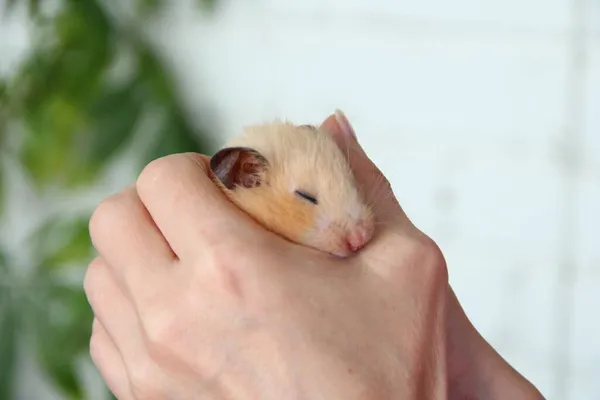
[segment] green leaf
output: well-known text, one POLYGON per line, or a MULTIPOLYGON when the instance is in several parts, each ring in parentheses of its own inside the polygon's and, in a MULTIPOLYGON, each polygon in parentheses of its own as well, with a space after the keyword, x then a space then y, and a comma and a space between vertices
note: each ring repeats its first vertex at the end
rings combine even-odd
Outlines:
MULTIPOLYGON (((9 111, 8 96, 8 85, 6 81, 0 79, 0 151, 2 151, 4 141, 6 136, 6 132, 8 124, 8 120, 7 119, 9 111)), ((2 179, 0 173, 0 180, 2 179)), ((0 190, 1 193, 1 187, 0 190)))
POLYGON ((8 100, 8 85, 6 81, 4 80, 0 80, 0 110, 4 109, 6 107, 6 103, 8 100))
MULTIPOLYGON (((5 186, 3 165, 0 161, 0 220, 2 217, 4 212, 5 196, 6 193, 5 188, 5 186)), ((0 135, 0 143, 2 139, 0 135)))
POLYGON ((29 0, 28 3, 28 11, 30 16, 32 17, 36 17, 39 15, 40 7, 40 0, 29 0))
POLYGON ((216 9, 217 0, 197 0, 197 2, 202 9, 207 12, 212 12, 216 9))
POLYGON ((183 114, 183 110, 168 70, 158 56, 152 52, 150 47, 140 41, 139 60, 140 84, 144 89, 146 94, 162 106, 166 116, 159 128, 159 135, 158 139, 148 152, 142 158, 143 165, 157 158, 170 154, 185 152, 204 152, 210 147, 205 141, 200 139, 200 132, 196 132, 194 128, 183 114))
POLYGON ((72 99, 89 99, 98 85, 102 83, 102 77, 113 59, 117 43, 114 30, 107 15, 96 1, 89 0, 85 1, 71 1, 62 13, 57 16, 54 24, 58 41, 58 48, 61 52, 60 86, 62 91, 72 99))
POLYGON ((93 314, 83 290, 63 286, 49 274, 40 274, 35 277, 35 281, 31 290, 34 301, 28 303, 30 307, 27 313, 29 325, 34 336, 35 347, 40 365, 45 373, 58 389, 71 399, 83 399, 85 392, 83 384, 77 373, 79 359, 88 354, 93 314))
POLYGON ((35 250, 37 258, 42 260, 37 267, 27 294, 30 299, 26 310, 30 331, 33 332, 39 362, 46 374, 63 393, 71 399, 82 399, 85 393, 77 372, 77 361, 82 357, 87 357, 93 315, 81 286, 73 288, 62 282, 58 270, 71 265, 76 268, 83 267, 93 253, 93 247, 89 236, 88 225, 89 217, 86 215, 70 219, 60 218, 52 219, 41 226, 30 238, 30 242, 35 250))
POLYGON ((11 281, 9 278, 9 271, 6 259, 0 250, 0 357, 2 368, 0 368, 0 399, 11 399, 14 382, 14 375, 16 363, 17 336, 18 326, 18 313, 17 306, 18 302, 13 299, 14 288, 11 285, 11 281))
POLYGON ((85 263, 90 260, 95 251, 89 235, 89 217, 88 215, 70 219, 60 217, 50 220, 38 228, 30 238, 30 242, 35 250, 37 258, 41 260, 39 267, 45 270, 37 272, 43 274, 49 271, 63 268, 78 263, 85 263))
POLYGON ((20 80, 24 101, 27 132, 21 155, 26 169, 30 174, 38 189, 51 184, 78 186, 91 183, 106 162, 106 159, 131 132, 123 132, 132 127, 137 117, 138 103, 107 93, 107 89, 103 86, 108 69, 114 57, 117 43, 114 39, 114 31, 102 8, 94 1, 71 1, 55 18, 54 23, 58 43, 47 52, 36 51, 29 61, 20 80), (110 104, 112 108, 108 110, 101 104, 112 101, 128 100, 131 105, 114 103, 110 104), (98 107, 104 114, 94 115, 98 107), (115 114, 112 119, 107 116, 107 112, 115 114), (111 133, 114 140, 105 141, 111 133))
POLYGON ((56 95, 47 99, 36 113, 30 116, 25 122, 27 129, 21 151, 21 157, 23 165, 32 176, 39 187, 57 180, 64 180, 69 168, 77 166, 77 155, 72 153, 72 144, 83 117, 80 110, 76 105, 69 102, 63 97, 56 95))
POLYGON ((87 135, 81 138, 83 147, 82 152, 84 159, 94 168, 101 168, 116 153, 127 140, 131 138, 144 106, 144 99, 139 97, 136 82, 129 82, 119 87, 105 89, 103 93, 94 100, 90 108, 88 125, 90 129, 87 135))
POLYGON ((138 40, 137 45, 139 47, 138 54, 139 81, 144 87, 150 97, 156 101, 163 104, 173 106, 175 105, 174 83, 171 80, 167 70, 160 59, 145 42, 138 40))
POLYGON ((16 309, 14 309, 15 303, 11 299, 10 291, 5 288, 0 288, 0 358, 2 365, 0 369, 0 399, 8 399, 12 398, 12 393, 14 382, 14 375, 16 363, 17 335, 17 326, 18 322, 16 309))
POLYGON ((137 0, 137 9, 141 16, 147 16, 152 15, 158 11, 164 4, 164 0, 137 0))
POLYGON ((195 131, 188 121, 174 110, 168 114, 161 127, 158 139, 142 160, 143 166, 155 159, 171 154, 186 152, 207 153, 210 148, 206 140, 201 140, 199 135, 195 131))
POLYGON ((58 74, 61 67, 61 52, 46 49, 38 47, 34 51, 24 62, 22 67, 18 72, 12 81, 11 90, 7 95, 10 99, 13 107, 14 118, 27 117, 38 112, 38 109, 49 96, 60 92, 58 74))

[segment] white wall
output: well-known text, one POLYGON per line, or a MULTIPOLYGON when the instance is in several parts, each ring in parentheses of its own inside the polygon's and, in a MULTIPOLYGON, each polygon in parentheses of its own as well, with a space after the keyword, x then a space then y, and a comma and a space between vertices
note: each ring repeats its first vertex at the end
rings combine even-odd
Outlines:
MULTIPOLYGON (((186 7, 174 7, 153 33, 180 75, 192 113, 208 105, 218 118, 223 138, 236 133, 243 124, 280 117, 299 122, 317 122, 339 107, 350 117, 366 150, 388 176, 405 210, 418 226, 437 241, 446 255, 453 285, 471 319, 484 335, 516 368, 535 383, 549 399, 600 399, 600 235, 597 228, 600 224, 600 0, 459 0, 453 1, 257 0, 249 1, 225 1, 216 19, 204 21, 186 7)), ((0 39, 0 55, 12 48, 0 39)))

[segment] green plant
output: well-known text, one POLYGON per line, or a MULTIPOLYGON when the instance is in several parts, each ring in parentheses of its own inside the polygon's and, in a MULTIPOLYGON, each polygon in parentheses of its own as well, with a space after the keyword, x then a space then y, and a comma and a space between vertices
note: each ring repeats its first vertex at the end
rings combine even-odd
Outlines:
MULTIPOLYGON (((6 198, 11 190, 6 179, 14 168, 22 171, 40 202, 69 197, 94 187, 117 157, 131 157, 139 170, 152 159, 171 153, 189 151, 207 153, 212 149, 205 130, 194 127, 186 116, 171 76, 155 49, 142 33, 141 26, 162 7, 162 0, 136 0, 133 14, 114 9, 120 2, 96 0, 63 0, 52 10, 47 9, 50 2, 40 0, 6 1, 6 15, 17 6, 27 6, 27 17, 33 21, 33 48, 14 74, 0 84, 0 222, 6 223, 6 198), (148 117, 152 118, 151 128, 142 126, 148 117)), ((49 207, 37 220, 38 224, 25 241, 26 249, 9 248, 0 238, 0 400, 14 397, 15 366, 19 345, 33 349, 45 375, 67 399, 82 399, 87 396, 79 372, 79 362, 87 358, 92 314, 81 286, 84 269, 94 253, 88 234, 88 223, 91 207, 77 213, 49 207), (14 252, 27 251, 27 266, 14 252)), ((210 12, 215 0, 199 1, 210 12)))

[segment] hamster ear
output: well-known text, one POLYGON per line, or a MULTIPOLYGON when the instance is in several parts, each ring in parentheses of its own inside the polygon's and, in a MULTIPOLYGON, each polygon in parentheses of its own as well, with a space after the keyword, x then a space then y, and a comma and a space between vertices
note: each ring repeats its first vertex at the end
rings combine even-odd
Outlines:
POLYGON ((252 188, 260 186, 264 177, 264 173, 268 167, 268 162, 264 156, 255 149, 244 147, 228 147, 220 150, 211 157, 210 164, 211 170, 219 180, 227 189, 232 190, 237 186, 248 188, 252 188))

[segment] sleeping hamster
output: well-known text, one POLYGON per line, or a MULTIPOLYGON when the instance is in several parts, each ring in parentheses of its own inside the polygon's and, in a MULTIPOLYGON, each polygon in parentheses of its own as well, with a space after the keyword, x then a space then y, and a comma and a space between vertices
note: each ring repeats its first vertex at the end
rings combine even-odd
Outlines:
POLYGON ((210 165, 218 185, 234 203, 266 228, 296 243, 343 257, 348 256, 362 248, 371 239, 375 225, 373 212, 359 191, 355 179, 345 156, 328 131, 309 125, 298 125, 278 121, 248 127, 211 157, 210 165))

